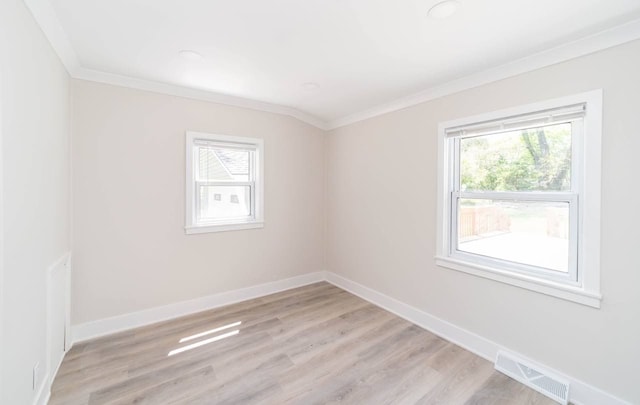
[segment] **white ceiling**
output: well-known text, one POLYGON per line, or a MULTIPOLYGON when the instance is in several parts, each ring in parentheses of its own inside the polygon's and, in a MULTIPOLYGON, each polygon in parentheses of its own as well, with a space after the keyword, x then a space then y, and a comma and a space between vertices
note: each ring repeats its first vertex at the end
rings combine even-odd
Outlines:
POLYGON ((461 6, 457 14, 444 21, 427 18, 427 10, 439 0, 53 0, 49 0, 64 35, 57 35, 58 41, 65 36, 82 69, 186 87, 289 107, 318 118, 318 122, 336 122, 413 94, 553 48, 640 19, 640 0, 458 0, 461 6), (195 50, 204 56, 204 60, 186 60, 178 55, 182 49, 195 50), (320 86, 315 90, 305 89, 302 83, 315 82, 320 86))

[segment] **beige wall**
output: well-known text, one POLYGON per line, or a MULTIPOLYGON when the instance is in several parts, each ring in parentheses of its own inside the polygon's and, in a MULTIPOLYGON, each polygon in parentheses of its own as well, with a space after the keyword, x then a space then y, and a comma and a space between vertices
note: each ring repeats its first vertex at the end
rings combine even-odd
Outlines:
POLYGON ((637 203, 640 199, 637 176, 640 171, 640 75, 640 40, 595 54, 421 104, 332 131, 327 139, 327 269, 377 290, 634 403, 640 403, 640 259, 637 254, 640 217, 637 203), (434 264, 436 240, 437 124, 442 121, 581 92, 604 88, 604 106, 602 210, 602 306, 600 310, 440 267, 434 264))
POLYGON ((72 80, 73 235, 72 325, 317 271, 323 270, 323 153, 324 135, 321 131, 290 117, 78 80, 72 80), (185 171, 185 130, 263 138, 265 143, 265 227, 261 229, 203 234, 184 235, 185 171))
POLYGON ((21 0, 1 0, 0 6, 0 87, 2 152, 1 156, 2 172, 2 277, 0 277, 1 323, 0 366, 1 380, 0 404, 31 404, 36 393, 32 390, 32 369, 38 361, 44 378, 46 367, 46 270, 69 250, 69 78, 64 68, 21 0))

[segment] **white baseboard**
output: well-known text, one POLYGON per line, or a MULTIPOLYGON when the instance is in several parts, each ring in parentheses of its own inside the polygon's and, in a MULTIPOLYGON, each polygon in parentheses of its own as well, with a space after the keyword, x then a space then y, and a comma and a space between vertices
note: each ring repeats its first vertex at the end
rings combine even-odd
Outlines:
POLYGON ((35 400, 34 401, 34 405, 48 405, 51 394, 51 390, 53 382, 63 362, 64 358, 72 346, 73 344, 72 342, 66 349, 63 355, 59 360, 57 365, 55 367, 53 373, 48 373, 44 378, 35 400))
POLYGON ((50 393, 51 384, 50 375, 51 374, 47 373, 42 380, 39 388, 38 388, 36 396, 34 398, 33 405, 44 405, 48 404, 50 393))
POLYGON ((486 359, 493 362, 499 348, 497 344, 480 336, 461 328, 393 298, 331 272, 326 272, 326 280, 330 283, 368 301, 437 335, 486 359))
MULTIPOLYGON (((527 357, 517 352, 414 307, 353 281, 331 272, 315 272, 287 279, 222 293, 141 311, 72 326, 72 335, 74 343, 150 324, 271 294, 321 281, 326 281, 397 315, 494 363, 498 350, 508 351, 526 359, 527 357)), ((616 405, 630 405, 629 403, 577 379, 546 366, 549 370, 571 382, 570 402, 579 405, 601 404, 616 405)), ((532 359, 534 363, 540 363, 532 359)))
MULTIPOLYGON (((513 350, 507 348, 476 334, 434 316, 393 298, 383 294, 363 285, 331 272, 326 272, 325 279, 332 284, 364 299, 417 325, 494 363, 498 351, 502 350, 517 354, 523 358, 527 358, 513 350)), ((629 403, 595 387, 558 371, 545 366, 549 370, 569 381, 571 385, 569 402, 579 405, 601 404, 618 405, 630 405, 629 403)))
POLYGON ((281 280, 216 294, 154 308, 75 325, 71 327, 72 339, 75 343, 146 325, 163 321, 235 303, 318 282, 324 281, 324 272, 316 272, 281 280))

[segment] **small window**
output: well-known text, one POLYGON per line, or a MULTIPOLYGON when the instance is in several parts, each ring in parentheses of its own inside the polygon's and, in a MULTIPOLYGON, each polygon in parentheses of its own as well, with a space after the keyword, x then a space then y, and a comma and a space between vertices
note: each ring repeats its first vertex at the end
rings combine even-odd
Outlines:
POLYGON ((601 93, 595 92, 440 124, 440 187, 441 193, 437 261, 440 265, 558 296, 595 306, 599 306, 599 233, 601 93))
POLYGON ((263 227, 263 141, 259 139, 208 134, 187 131, 186 140, 186 179, 187 183, 186 214, 186 233, 200 233, 263 227))

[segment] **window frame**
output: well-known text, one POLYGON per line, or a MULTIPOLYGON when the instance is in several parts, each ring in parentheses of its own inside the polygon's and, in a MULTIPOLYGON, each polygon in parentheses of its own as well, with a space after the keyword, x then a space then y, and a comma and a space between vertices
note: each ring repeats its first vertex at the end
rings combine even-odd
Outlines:
POLYGON ((438 127, 438 225, 436 255, 435 260, 437 265, 598 308, 602 298, 600 292, 600 196, 601 164, 602 100, 602 89, 449 121, 440 123, 438 127), (446 135, 448 129, 528 115, 578 104, 585 104, 585 112, 581 120, 581 136, 576 137, 576 127, 572 126, 572 172, 571 189, 567 192, 467 192, 456 189, 460 174, 455 162, 459 154, 460 137, 446 135), (458 250, 457 235, 458 208, 456 198, 465 196, 476 198, 508 197, 522 201, 565 201, 569 202, 571 254, 570 270, 566 277, 558 272, 515 263, 465 252, 458 250))
POLYGON ((186 175, 185 224, 185 234, 193 234, 262 228, 264 223, 264 141, 259 138, 244 137, 214 134, 192 131, 186 131, 185 141, 186 175), (203 182, 196 177, 196 167, 197 161, 194 157, 198 140, 214 144, 218 144, 222 147, 248 149, 254 149, 250 163, 250 181, 213 181, 203 182), (197 214, 199 208, 198 189, 204 182, 208 185, 241 186, 249 186, 251 196, 250 207, 251 215, 246 217, 230 218, 208 221, 198 221, 197 214))

